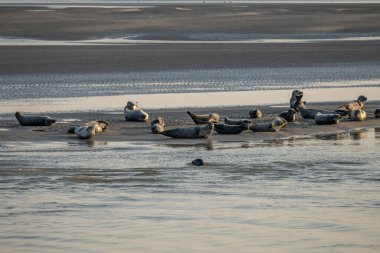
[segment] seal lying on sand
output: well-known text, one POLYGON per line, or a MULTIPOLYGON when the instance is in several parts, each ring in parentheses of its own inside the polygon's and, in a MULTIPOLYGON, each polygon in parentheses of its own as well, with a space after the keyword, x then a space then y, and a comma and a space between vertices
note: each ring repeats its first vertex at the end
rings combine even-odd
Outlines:
POLYGON ((362 121, 366 119, 366 112, 363 110, 357 109, 359 110, 354 110, 350 112, 350 120, 353 121, 362 121))
POLYGON ((261 118, 262 116, 262 112, 258 109, 252 109, 254 110, 250 110, 249 113, 250 118, 261 118))
POLYGON ((244 123, 240 125, 216 124, 214 126, 215 131, 219 134, 239 134, 245 130, 248 130, 250 125, 250 123, 244 123))
POLYGON ((108 124, 108 122, 100 120, 98 121, 92 121, 88 123, 86 123, 87 126, 91 126, 95 127, 95 130, 96 134, 104 132, 107 128, 108 124))
POLYGON ((211 135, 214 128, 214 124, 211 122, 207 122, 207 125, 203 126, 199 126, 182 128, 177 128, 169 130, 167 130, 161 133, 162 134, 166 136, 174 138, 189 139, 203 138, 207 138, 211 135))
POLYGON ((96 133, 96 127, 92 126, 77 126, 69 128, 69 129, 67 133, 70 134, 76 134, 79 138, 84 139, 88 139, 94 137, 96 133))
POLYGON ((280 117, 276 117, 273 121, 270 122, 256 123, 250 125, 249 129, 254 132, 276 132, 286 127, 287 123, 286 120, 280 117))
POLYGON ((343 118, 341 115, 337 114, 323 114, 319 112, 315 114, 315 120, 316 124, 320 125, 333 124, 338 124, 341 119, 343 118))
POLYGON ((295 122, 297 119, 297 111, 294 109, 291 108, 287 111, 281 112, 278 116, 283 118, 288 122, 295 122))
POLYGON ((364 104, 367 99, 365 96, 361 95, 360 95, 357 100, 352 101, 346 104, 339 107, 340 108, 346 108, 344 109, 350 112, 354 110, 362 110, 364 108, 364 104))
POLYGON ((157 133, 155 134, 162 133, 164 130, 165 124, 164 120, 160 117, 157 117, 156 119, 151 122, 151 129, 152 133, 157 133))
POLYGON ((52 118, 47 116, 34 116, 28 115, 30 116, 25 115, 21 115, 18 111, 17 113, 16 111, 15 116, 18 121, 20 125, 25 126, 50 126, 54 123, 56 122, 55 119, 52 118))
POLYGON ((303 93, 302 91, 298 90, 294 90, 290 99, 290 108, 295 109, 293 110, 298 110, 297 107, 300 106, 301 108, 305 108, 306 101, 302 101, 303 93))
POLYGON ((194 114, 189 111, 185 112, 190 115, 195 124, 207 124, 208 122, 217 123, 218 123, 219 119, 219 115, 216 113, 206 114, 200 115, 194 114))
POLYGON ((330 111, 316 109, 304 108, 300 106, 298 106, 297 109, 303 119, 315 119, 315 115, 318 113, 325 114, 339 114, 340 116, 344 116, 348 115, 348 111, 344 110, 340 110, 330 111))
POLYGON ((251 124, 249 123, 253 123, 249 120, 245 119, 230 119, 227 117, 226 116, 224 120, 225 124, 232 125, 240 125, 246 123, 251 124))
POLYGON ((138 107, 138 106, 130 101, 129 101, 125 107, 124 110, 125 121, 143 122, 147 121, 149 119, 149 115, 138 107), (134 107, 136 109, 133 109, 134 107), (130 109, 131 107, 132 109, 130 109))
POLYGON ((374 113, 375 117, 376 118, 380 118, 380 109, 376 109, 374 113))

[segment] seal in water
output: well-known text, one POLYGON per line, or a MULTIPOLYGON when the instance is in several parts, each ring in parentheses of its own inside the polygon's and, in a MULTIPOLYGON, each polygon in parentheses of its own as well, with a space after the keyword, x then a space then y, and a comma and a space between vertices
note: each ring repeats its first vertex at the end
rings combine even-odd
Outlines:
POLYGON ((315 120, 316 124, 321 125, 334 124, 338 124, 341 119, 343 118, 341 115, 337 114, 323 114, 319 112, 315 115, 315 120))
POLYGON ((255 108, 257 109, 250 110, 249 113, 250 118, 261 118, 263 114, 262 113, 259 109, 255 108))
POLYGON ((232 125, 240 125, 246 123, 250 124, 251 122, 252 124, 252 121, 245 119, 230 119, 227 117, 225 117, 224 122, 225 124, 232 125))
POLYGON ((25 115, 21 115, 20 112, 16 112, 15 115, 15 116, 18 121, 20 125, 25 126, 50 126, 57 121, 54 119, 48 116, 39 116, 25 115))
POLYGON ((204 165, 204 161, 201 159, 196 159, 192 161, 192 164, 195 166, 203 166, 204 165))
POLYGON ((290 108, 295 109, 293 110, 298 110, 297 107, 300 106, 301 108, 305 108, 306 101, 302 101, 303 93, 302 91, 298 90, 294 90, 290 99, 290 108))
POLYGON ((215 124, 214 127, 215 131, 219 134, 239 134, 245 130, 248 130, 250 125, 250 123, 242 123, 241 125, 237 125, 219 124, 215 124))
POLYGON ((104 132, 107 128, 108 124, 108 122, 100 120, 98 121, 92 121, 88 123, 86 123, 87 126, 91 126, 95 127, 95 132, 96 134, 104 132))
POLYGON ((169 130, 167 130, 161 133, 162 134, 166 136, 174 138, 189 139, 203 138, 207 138, 211 135, 214 128, 214 124, 212 122, 208 122, 207 125, 203 126, 190 127, 182 128, 177 128, 169 130))
POLYGON ((195 124, 207 124, 208 122, 217 123, 218 123, 219 119, 219 115, 216 113, 206 114, 200 115, 194 114, 189 111, 185 112, 190 115, 195 124))
POLYGON ((96 133, 96 128, 93 126, 76 126, 69 128, 69 129, 67 133, 70 134, 76 134, 79 138, 84 139, 88 139, 94 137, 96 133))
POLYGON ((156 119, 151 122, 151 129, 152 133, 157 133, 155 134, 161 133, 165 130, 164 127, 165 127, 165 123, 163 119, 161 117, 157 117, 156 119))
POLYGON ((141 109, 133 110, 128 109, 128 105, 126 105, 124 109, 124 113, 125 119, 126 121, 143 122, 147 121, 149 119, 149 115, 141 109))
POLYGON ((291 108, 287 111, 281 112, 278 116, 283 118, 288 122, 295 122, 297 119, 297 111, 294 109, 291 108))
POLYGON ((344 109, 350 112, 356 110, 362 110, 364 108, 364 104, 367 100, 366 96, 360 95, 357 100, 352 101, 346 104, 339 107, 340 108, 346 108, 344 109))
POLYGON ((255 123, 250 125, 249 129, 254 132, 276 132, 286 127, 287 123, 286 120, 280 117, 278 117, 276 118, 270 122, 255 123))
POLYGON ((374 113, 374 114, 376 118, 380 118, 380 109, 376 109, 374 113))
POLYGON ((350 120, 353 121, 362 121, 366 119, 366 112, 363 110, 357 109, 359 110, 354 110, 350 112, 350 120))

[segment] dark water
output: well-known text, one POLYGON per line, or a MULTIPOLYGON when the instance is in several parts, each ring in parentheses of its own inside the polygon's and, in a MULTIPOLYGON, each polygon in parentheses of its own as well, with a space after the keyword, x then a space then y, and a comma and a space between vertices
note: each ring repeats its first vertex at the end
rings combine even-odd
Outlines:
POLYGON ((82 141, 62 142, 0 142, 0 238, 1 252, 245 252, 378 252, 380 232, 380 176, 379 163, 380 130, 355 130, 350 133, 327 134, 299 139, 295 138, 255 142, 214 142, 208 139, 195 145, 178 145, 174 144, 82 141), (203 158, 207 164, 203 168, 189 165, 194 158, 203 158))

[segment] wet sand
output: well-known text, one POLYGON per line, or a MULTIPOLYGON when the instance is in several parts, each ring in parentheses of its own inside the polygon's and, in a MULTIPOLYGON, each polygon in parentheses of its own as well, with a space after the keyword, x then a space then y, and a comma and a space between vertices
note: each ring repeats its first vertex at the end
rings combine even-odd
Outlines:
MULTIPOLYGON (((248 130, 238 135, 222 135, 215 132, 209 139, 192 139, 188 140, 178 139, 174 139, 158 134, 152 134, 150 128, 150 121, 159 116, 165 119, 167 129, 179 127, 184 127, 195 126, 191 119, 186 113, 186 109, 159 109, 145 110, 149 113, 150 119, 147 123, 133 122, 125 122, 122 111, 69 112, 58 113, 49 115, 57 120, 57 123, 49 127, 24 127, 19 125, 16 119, 10 120, 0 120, 0 139, 7 141, 34 141, 38 142, 43 141, 60 141, 77 140, 80 142, 107 141, 114 142, 156 142, 170 144, 178 144, 191 145, 199 143, 206 143, 211 140, 218 142, 245 142, 275 139, 300 138, 317 135, 332 134, 338 134, 344 132, 356 131, 362 129, 376 128, 380 127, 380 120, 374 117, 374 110, 380 107, 380 102, 374 101, 366 104, 367 120, 360 122, 345 119, 337 125, 316 125, 314 120, 308 119, 300 119, 294 123, 288 123, 286 128, 278 132, 272 133, 254 133, 248 130), (80 140, 74 135, 67 135, 66 132, 70 126, 82 125, 87 122, 93 120, 105 120, 109 122, 109 126, 105 133, 97 135, 91 140, 80 140)), ((239 106, 241 107, 194 108, 188 110, 200 114, 217 112, 221 117, 220 122, 224 122, 224 117, 235 118, 249 118, 248 113, 250 109, 258 108, 263 112, 264 116, 259 119, 252 119, 253 122, 260 122, 271 121, 280 112, 287 110, 287 107, 267 106, 239 106)), ((341 103, 328 102, 330 103, 318 103, 310 104, 310 108, 323 109, 336 109, 341 103)))

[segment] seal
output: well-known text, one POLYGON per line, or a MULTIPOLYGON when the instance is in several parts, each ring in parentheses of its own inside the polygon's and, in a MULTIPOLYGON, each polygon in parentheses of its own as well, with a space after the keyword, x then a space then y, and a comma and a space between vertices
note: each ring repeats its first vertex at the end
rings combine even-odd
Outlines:
POLYGON ((297 111, 295 109, 291 108, 287 111, 285 111, 278 114, 278 117, 282 117, 283 118, 288 122, 295 122, 297 119, 297 111))
POLYGON ((343 117, 349 115, 349 111, 345 110, 337 110, 333 111, 321 110, 317 109, 303 108, 300 106, 298 106, 297 109, 303 119, 315 119, 315 115, 318 113, 325 114, 338 114, 343 117))
POLYGON ((353 121, 362 121, 366 119, 366 112, 364 110, 358 109, 359 110, 354 110, 350 112, 350 120, 353 121))
POLYGON ((84 139, 88 139, 94 137, 96 133, 96 128, 93 126, 76 126, 69 128, 69 129, 67 133, 70 134, 76 134, 79 138, 84 139))
POLYGON ((216 113, 207 114, 199 115, 192 113, 189 111, 185 112, 191 117, 195 124, 207 124, 208 122, 217 123, 218 123, 219 119, 219 115, 216 113))
POLYGON ((242 123, 241 125, 237 125, 219 124, 215 124, 214 127, 215 131, 219 134, 239 134, 244 131, 249 129, 250 123, 242 123))
POLYGON ((56 120, 48 116, 39 116, 25 115, 21 115, 21 113, 16 111, 15 116, 21 126, 51 126, 54 122, 55 124, 56 120))
POLYGON ((232 125, 240 125, 246 123, 250 124, 251 122, 252 124, 252 121, 245 119, 230 119, 227 117, 225 117, 224 122, 225 124, 232 125))
POLYGON ((174 138, 187 139, 207 138, 211 135, 214 128, 214 124, 212 122, 208 122, 205 126, 188 127, 182 128, 177 128, 169 130, 167 130, 161 133, 162 134, 166 136, 174 138))
POLYGON ((262 113, 259 109, 255 108, 257 109, 250 110, 249 113, 250 118, 261 118, 263 114, 262 113))
POLYGON ((196 159, 192 161, 192 165, 197 166, 203 166, 204 164, 204 163, 203 159, 196 159))
POLYGON ((343 117, 341 115, 337 114, 323 114, 319 112, 315 114, 315 121, 317 125, 337 124, 338 124, 340 120, 342 120, 343 117))
POLYGON ((297 110, 297 107, 300 106, 301 108, 305 108, 306 101, 302 101, 303 93, 302 91, 298 90, 293 90, 292 95, 290 99, 290 108, 297 110))
POLYGON ((374 113, 375 117, 376 118, 380 118, 380 109, 376 109, 374 113))
POLYGON ((128 104, 126 107, 125 105, 124 112, 125 120, 128 121, 140 122, 144 122, 148 120, 149 119, 149 115, 141 109, 133 110, 128 109, 128 104))
POLYGON ((109 126, 108 122, 100 120, 98 121, 92 121, 88 123, 86 123, 87 126, 91 126, 95 127, 95 133, 98 134, 104 132, 107 128, 108 124, 109 126))
POLYGON ((126 107, 130 110, 138 110, 142 109, 138 106, 138 102, 134 102, 128 101, 126 107))
POLYGON ((165 124, 164 120, 160 117, 157 117, 156 119, 151 122, 151 129, 152 133, 159 134, 157 133, 162 133, 165 129, 164 130, 165 124))
POLYGON ((356 110, 362 110, 364 108, 364 104, 367 100, 367 99, 364 95, 360 95, 357 100, 354 100, 344 105, 337 107, 339 108, 343 108, 348 111, 350 112, 356 110))
POLYGON ((275 119, 270 122, 255 123, 250 125, 249 129, 254 132, 276 132, 286 127, 287 123, 286 120, 280 117, 276 117, 275 119))

